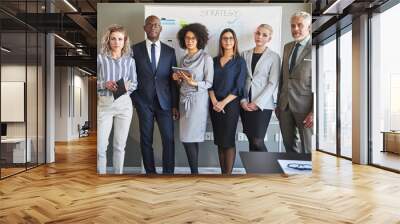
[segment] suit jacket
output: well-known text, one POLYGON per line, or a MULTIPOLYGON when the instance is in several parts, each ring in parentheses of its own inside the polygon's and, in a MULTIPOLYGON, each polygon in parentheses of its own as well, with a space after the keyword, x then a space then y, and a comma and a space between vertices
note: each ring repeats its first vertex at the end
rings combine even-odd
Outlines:
POLYGON ((311 41, 311 37, 307 42, 303 50, 299 56, 296 62, 291 74, 289 74, 289 58, 292 51, 295 46, 295 41, 289 43, 284 46, 283 60, 282 65, 280 82, 278 94, 278 106, 280 110, 285 110, 288 105, 290 110, 294 112, 301 113, 309 113, 313 111, 313 103, 312 80, 311 41))
POLYGON ((246 62, 247 68, 247 73, 244 96, 246 97, 241 100, 241 102, 248 101, 247 97, 251 86, 251 92, 252 100, 261 110, 266 109, 274 110, 275 106, 279 82, 280 72, 280 56, 276 53, 268 48, 267 48, 262 55, 256 65, 253 74, 252 71, 252 63, 253 49, 248 50, 243 52, 242 55, 246 62))
POLYGON ((146 42, 144 41, 132 46, 133 57, 136 63, 136 67, 138 84, 137 90, 131 94, 132 101, 136 104, 144 104, 152 107, 155 94, 157 95, 160 105, 163 110, 169 110, 173 107, 178 108, 178 95, 176 83, 172 80, 171 76, 173 72, 172 67, 177 65, 175 51, 174 49, 162 43, 161 44, 160 56, 157 68, 155 74, 153 74, 149 55, 146 46, 146 42))

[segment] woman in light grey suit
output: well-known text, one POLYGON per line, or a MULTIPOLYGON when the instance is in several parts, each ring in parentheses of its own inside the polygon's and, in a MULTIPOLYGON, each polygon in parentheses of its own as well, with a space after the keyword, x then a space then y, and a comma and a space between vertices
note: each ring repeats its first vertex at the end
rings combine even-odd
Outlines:
POLYGON ((275 108, 276 96, 278 88, 280 75, 280 58, 278 54, 267 47, 267 46, 271 39, 273 31, 271 26, 267 24, 260 24, 254 34, 255 47, 242 53, 242 57, 245 59, 247 66, 247 74, 246 83, 244 91, 244 96, 241 100, 241 118, 244 132, 249 140, 249 151, 268 151, 264 143, 264 138, 271 118, 272 112, 275 108))
POLYGON ((188 159, 192 174, 198 174, 198 159, 199 143, 204 141, 206 128, 209 102, 208 89, 212 86, 213 80, 213 61, 211 56, 203 50, 208 42, 208 32, 205 26, 198 23, 194 23, 185 26, 178 32, 177 36, 179 41, 180 47, 187 50, 186 55, 181 59, 180 64, 181 67, 189 70, 189 72, 178 72, 173 74, 173 79, 177 81, 180 85, 180 101, 179 108, 181 117, 179 121, 180 133, 180 139, 184 146, 188 159))

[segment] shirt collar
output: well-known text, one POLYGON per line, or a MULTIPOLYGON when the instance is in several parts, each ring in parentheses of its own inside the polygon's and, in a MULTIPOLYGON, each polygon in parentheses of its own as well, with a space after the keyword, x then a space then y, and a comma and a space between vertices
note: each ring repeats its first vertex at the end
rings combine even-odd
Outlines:
MULTIPOLYGON (((151 45, 153 42, 148 39, 146 39, 146 45, 149 47, 151 47, 151 45)), ((159 48, 161 44, 160 40, 156 40, 158 41, 154 42, 157 48, 159 48)))
POLYGON ((298 42, 301 46, 305 46, 308 41, 309 41, 310 37, 310 35, 309 35, 302 40, 303 41, 298 42))

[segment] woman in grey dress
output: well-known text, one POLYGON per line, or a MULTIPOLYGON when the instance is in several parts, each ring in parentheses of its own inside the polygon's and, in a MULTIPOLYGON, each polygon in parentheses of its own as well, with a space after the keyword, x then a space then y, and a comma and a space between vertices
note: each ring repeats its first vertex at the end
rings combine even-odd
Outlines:
POLYGON ((180 47, 187 50, 187 52, 180 62, 180 66, 188 70, 188 72, 174 72, 173 77, 180 85, 180 106, 179 104, 180 116, 179 124, 180 130, 180 139, 184 146, 188 159, 192 174, 198 174, 198 161, 199 143, 204 141, 204 137, 206 129, 208 110, 209 99, 208 90, 212 85, 213 81, 213 61, 211 56, 203 50, 208 42, 208 32, 206 27, 198 23, 192 23, 181 28, 177 35, 179 41, 180 47))

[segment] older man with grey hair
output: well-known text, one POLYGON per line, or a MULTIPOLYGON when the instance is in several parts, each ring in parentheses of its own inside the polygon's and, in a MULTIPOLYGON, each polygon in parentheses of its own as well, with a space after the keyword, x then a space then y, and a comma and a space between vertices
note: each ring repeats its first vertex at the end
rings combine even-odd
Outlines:
POLYGON ((278 117, 285 147, 287 153, 311 153, 313 126, 313 103, 312 80, 311 41, 310 35, 311 27, 311 15, 306 12, 297 12, 291 16, 291 31, 294 41, 287 43, 284 47, 282 66, 278 95, 278 99, 276 113, 278 117))

